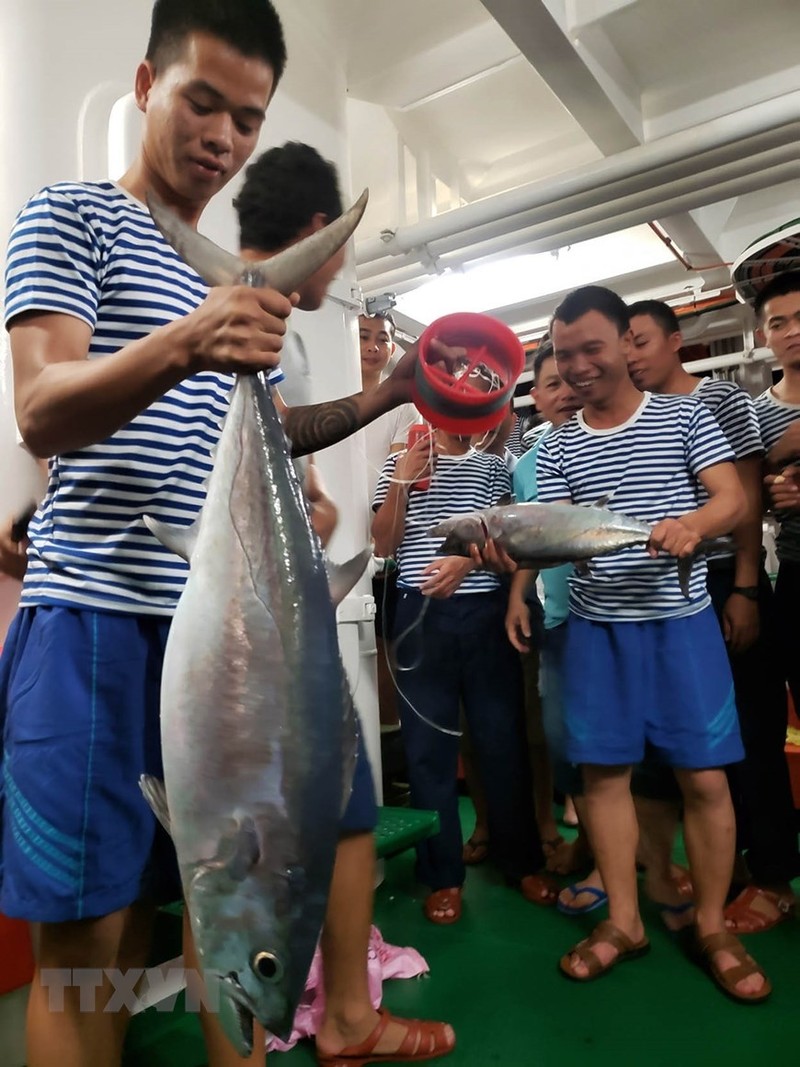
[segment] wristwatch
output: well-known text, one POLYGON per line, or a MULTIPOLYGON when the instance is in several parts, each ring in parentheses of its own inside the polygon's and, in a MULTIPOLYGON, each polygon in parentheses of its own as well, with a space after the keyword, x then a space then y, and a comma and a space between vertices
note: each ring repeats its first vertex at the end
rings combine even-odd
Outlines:
POLYGON ((752 601, 758 602, 759 590, 758 586, 734 586, 732 589, 732 593, 738 594, 752 601))

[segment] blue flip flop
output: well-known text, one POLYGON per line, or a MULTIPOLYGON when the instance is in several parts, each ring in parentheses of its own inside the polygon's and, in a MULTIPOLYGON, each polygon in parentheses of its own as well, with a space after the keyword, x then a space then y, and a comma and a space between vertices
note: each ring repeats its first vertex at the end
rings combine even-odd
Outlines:
POLYGON ((695 907, 695 902, 693 898, 676 905, 666 904, 656 901, 652 901, 661 915, 665 930, 672 938, 682 939, 687 932, 692 932, 694 928, 692 924, 687 924, 677 929, 673 929, 666 923, 666 916, 671 915, 677 917, 685 914, 691 909, 695 907))
POLYGON ((582 887, 575 884, 570 884, 564 888, 571 893, 573 899, 582 894, 588 894, 595 898, 590 903, 577 907, 570 907, 563 904, 559 898, 557 902, 557 910, 563 914, 570 915, 583 915, 602 907, 608 900, 607 894, 602 890, 593 886, 582 887))

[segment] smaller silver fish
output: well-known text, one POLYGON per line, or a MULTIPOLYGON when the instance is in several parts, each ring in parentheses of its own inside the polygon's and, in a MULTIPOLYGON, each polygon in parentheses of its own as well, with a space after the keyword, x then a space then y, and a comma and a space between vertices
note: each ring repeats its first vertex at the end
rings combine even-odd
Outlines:
MULTIPOLYGON (((474 544, 481 550, 490 538, 522 568, 541 570, 573 562, 579 571, 585 571, 588 560, 616 552, 624 548, 649 543, 653 527, 648 523, 627 515, 604 508, 600 500, 596 506, 591 507, 563 504, 521 503, 504 505, 451 517, 427 531, 431 537, 446 538, 440 550, 442 554, 469 556, 469 545, 474 544)), ((734 545, 732 538, 723 537, 701 542, 693 556, 678 560, 679 581, 684 596, 689 597, 689 580, 693 563, 698 556, 733 551, 734 545)))

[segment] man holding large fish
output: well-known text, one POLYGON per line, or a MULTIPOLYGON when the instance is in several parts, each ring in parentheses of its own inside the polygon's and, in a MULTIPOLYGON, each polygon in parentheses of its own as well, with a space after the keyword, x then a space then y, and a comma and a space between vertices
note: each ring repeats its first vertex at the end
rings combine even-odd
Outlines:
MULTIPOLYGON (((293 302, 287 293, 231 282, 210 291, 159 235, 143 203, 153 193, 192 229, 210 198, 239 171, 255 147, 266 110, 286 61, 280 20, 268 0, 157 0, 147 57, 136 73, 135 96, 144 117, 143 146, 121 182, 63 183, 33 197, 16 222, 8 253, 6 315, 14 360, 17 416, 23 438, 33 454, 51 458, 51 489, 30 527, 29 563, 21 603, 0 662, 0 714, 4 720, 0 910, 39 924, 37 970, 28 1004, 28 1067, 119 1064, 128 1012, 103 1011, 114 991, 106 977, 89 1012, 79 987, 64 989, 64 1011, 51 1012, 46 975, 76 968, 126 972, 145 963, 154 901, 177 893, 172 849, 138 791, 141 772, 160 780, 159 701, 161 666, 171 618, 187 579, 187 565, 149 534, 142 517, 183 529, 171 541, 192 557, 208 531, 193 544, 189 528, 200 512, 221 421, 228 412, 232 374, 275 369, 293 302)), ((196 889, 224 909, 264 857, 257 818, 232 810, 227 832, 208 859, 196 889)), ((245 1016, 282 982, 287 965, 264 944, 248 944, 254 913, 245 924, 233 922, 234 974, 221 975, 225 1005, 234 1000, 245 1016)), ((325 446, 409 396, 403 372, 368 406, 355 398, 295 415, 294 445, 298 453, 325 446)), ((383 1044, 366 1062, 424 1050, 428 1059, 453 1047, 450 1029, 439 1026, 422 1050, 403 1029, 389 1035, 381 1019, 383 1044)), ((254 411, 269 417, 271 399, 253 378, 253 387, 240 390, 235 419, 246 439, 254 411)), ((244 1062, 208 1012, 203 1022, 212 1067, 244 1062)), ((289 901, 303 899, 304 871, 288 869, 289 901)), ((266 474, 263 457, 248 457, 251 488, 266 474)), ((259 898, 262 931, 282 916, 259 898)), ((285 477, 282 491, 299 517, 303 504, 285 477)), ((310 538, 304 551, 318 575, 318 552, 310 538)), ((166 823, 170 817, 156 785, 151 794, 166 823)), ((220 493, 232 469, 226 461, 216 481, 220 493)), ((336 785, 343 794, 343 750, 336 785)), ((246 1062, 264 1062, 262 1048, 246 1062)), ((376 1028, 367 1018, 362 1039, 376 1028)), ((194 957, 187 938, 187 966, 194 957)))
POLYGON ((758 1002, 772 991, 769 982, 735 937, 726 932, 723 911, 733 864, 735 825, 724 767, 743 758, 730 673, 721 634, 706 591, 704 567, 695 567, 685 597, 670 557, 687 558, 704 541, 734 529, 745 503, 729 444, 706 408, 692 398, 642 395, 629 378, 626 364, 632 337, 627 308, 616 294, 595 285, 571 293, 555 311, 551 331, 558 372, 582 404, 582 411, 542 443, 537 468, 539 500, 587 505, 603 496, 618 510, 653 524, 647 546, 629 548, 593 561, 587 571, 571 578, 569 623, 563 680, 567 759, 583 766, 589 836, 609 899, 609 919, 560 960, 562 973, 583 983, 600 976, 618 963, 642 956, 650 948, 638 910, 635 861, 637 828, 630 788, 631 766, 643 759, 646 745, 674 769, 685 800, 685 834, 695 892, 695 951, 715 982, 732 1000, 758 1002))

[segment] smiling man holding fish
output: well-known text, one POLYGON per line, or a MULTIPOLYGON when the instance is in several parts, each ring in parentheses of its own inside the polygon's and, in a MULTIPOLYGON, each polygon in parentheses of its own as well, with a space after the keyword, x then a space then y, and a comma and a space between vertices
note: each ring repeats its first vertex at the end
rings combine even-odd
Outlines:
POLYGON ((571 293, 554 312, 551 332, 558 371, 583 405, 583 411, 543 441, 536 468, 540 501, 590 504, 604 496, 611 507, 655 524, 647 546, 629 548, 597 560, 570 580, 570 606, 563 685, 567 759, 583 766, 588 833, 608 895, 610 918, 561 960, 561 972, 575 981, 588 981, 650 950, 638 908, 635 859, 638 829, 630 790, 631 767, 644 757, 646 745, 674 769, 684 797, 686 838, 696 896, 696 953, 717 984, 731 998, 752 1003, 767 998, 771 985, 737 939, 725 931, 723 910, 732 872, 735 826, 724 766, 743 758, 729 667, 722 639, 705 586, 705 567, 696 566, 690 580, 688 601, 681 591, 672 559, 691 556, 702 540, 730 532, 746 504, 726 439, 706 408, 691 397, 641 395, 626 370, 632 335, 626 304, 612 291, 593 285, 571 293), (701 485, 709 497, 701 507, 701 485))
MULTIPOLYGON (((0 909, 37 924, 37 971, 28 1009, 28 1067, 119 1065, 128 1016, 126 1010, 105 1010, 115 991, 110 975, 140 967, 146 958, 154 903, 178 895, 172 848, 138 790, 140 773, 160 778, 159 703, 161 664, 172 615, 187 578, 187 565, 150 536, 142 517, 189 527, 200 511, 220 423, 227 413, 233 373, 275 369, 293 302, 276 290, 232 283, 210 291, 159 235, 143 202, 151 192, 193 228, 209 200, 239 171, 253 150, 286 57, 280 21, 269 0, 157 0, 147 55, 137 71, 134 95, 144 115, 144 137, 136 161, 119 182, 66 183, 41 191, 23 208, 10 240, 5 311, 14 361, 17 416, 23 438, 33 454, 50 458, 51 488, 30 526, 30 548, 22 602, 0 660, 0 718, 4 719, 0 909), (63 1010, 52 1011, 47 978, 75 967, 106 972, 89 1011, 79 984, 64 989, 63 1010)), ((295 449, 308 452, 355 430, 371 413, 346 400, 296 415, 295 449)), ((212 1016, 202 1017, 211 1067, 242 1063, 212 1016)), ((408 399, 399 378, 377 401, 389 407, 408 399)), ((246 852, 237 846, 224 858, 233 875, 246 852)), ((250 962, 255 976, 271 981, 260 955, 250 962)), ((410 1048, 401 1028, 393 1047, 395 1058, 410 1048)), ((191 938, 186 939, 186 966, 194 964, 191 938)), ((251 1062, 263 1063, 263 1048, 255 1048, 251 1062)))

